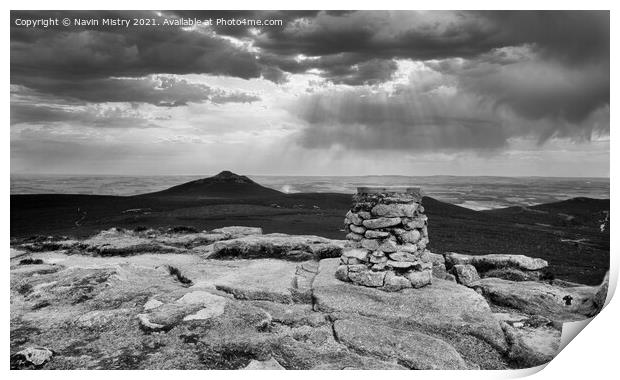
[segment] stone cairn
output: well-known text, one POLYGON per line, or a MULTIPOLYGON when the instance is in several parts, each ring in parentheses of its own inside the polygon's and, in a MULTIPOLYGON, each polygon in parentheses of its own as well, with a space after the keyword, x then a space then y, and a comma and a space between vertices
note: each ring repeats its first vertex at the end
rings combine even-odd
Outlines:
POLYGON ((341 263, 336 272, 336 277, 340 280, 368 287, 375 287, 387 291, 396 291, 407 288, 419 288, 431 283, 432 275, 432 261, 426 246, 428 244, 427 219, 421 202, 422 196, 419 188, 405 187, 359 187, 353 198, 354 202, 351 210, 346 214, 345 223, 348 243, 341 256, 341 263))

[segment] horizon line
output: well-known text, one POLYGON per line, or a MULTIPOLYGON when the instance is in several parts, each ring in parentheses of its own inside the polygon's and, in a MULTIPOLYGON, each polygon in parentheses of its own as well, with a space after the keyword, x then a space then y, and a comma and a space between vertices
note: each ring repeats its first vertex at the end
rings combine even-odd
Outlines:
MULTIPOLYGON (((443 174, 425 175, 389 174, 372 174, 350 175, 309 175, 287 174, 240 174, 230 171, 237 175, 256 177, 343 177, 347 178, 356 177, 484 177, 507 178, 552 178, 559 179, 563 178, 580 179, 605 179, 610 180, 610 176, 561 176, 539 175, 494 175, 490 174, 474 175, 443 174)), ((11 176, 15 175, 20 176, 90 176, 113 177, 170 177, 177 176, 198 177, 202 176, 206 178, 217 175, 223 171, 217 173, 207 174, 112 174, 108 173, 104 174, 82 173, 10 173, 11 176)))

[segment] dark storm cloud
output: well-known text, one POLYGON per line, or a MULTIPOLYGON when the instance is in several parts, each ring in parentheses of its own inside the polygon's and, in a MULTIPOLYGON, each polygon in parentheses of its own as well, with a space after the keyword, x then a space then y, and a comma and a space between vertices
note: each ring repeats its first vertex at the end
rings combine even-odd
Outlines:
MULTIPOLYGON (((69 32, 61 27, 54 31, 12 27, 12 83, 19 83, 20 76, 27 75, 81 78, 86 77, 129 76, 138 77, 156 73, 170 73, 174 74, 203 73, 234 76, 246 79, 262 77, 281 83, 286 73, 300 73, 313 68, 322 70, 322 76, 337 83, 359 85, 384 81, 390 78, 394 70, 392 59, 430 60, 457 57, 472 59, 497 48, 529 44, 551 58, 571 62, 609 58, 609 12, 516 11, 502 12, 331 11, 164 11, 168 17, 283 19, 286 25, 280 27, 259 27, 256 36, 249 27, 213 27, 213 34, 176 28, 71 28, 69 32), (259 54, 252 53, 218 36, 235 36, 261 49, 259 54), (318 59, 299 62, 294 59, 300 54, 318 59)), ((153 16, 153 12, 83 12, 75 13, 83 17, 91 15, 114 17, 153 16)), ((67 16, 66 12, 21 13, 13 12, 11 18, 31 16, 67 16)))
MULTIPOLYGON (((221 92, 205 86, 180 81, 159 90, 150 76, 160 74, 207 74, 250 79, 262 77, 277 84, 285 83, 290 74, 313 72, 328 81, 353 87, 300 98, 289 110, 307 125, 298 138, 303 146, 318 147, 340 144, 355 149, 499 149, 512 137, 535 136, 542 142, 552 136, 587 137, 593 132, 592 118, 596 116, 598 129, 609 133, 609 11, 459 11, 455 12, 371 11, 164 11, 169 17, 283 19, 286 24, 280 27, 217 27, 204 29, 162 28, 80 28, 26 29, 13 26, 11 30, 11 82, 65 99, 78 99, 89 102, 136 102, 167 106, 180 106, 194 102, 250 102, 257 99, 251 94, 221 92), (429 91, 419 80, 402 85, 391 94, 379 87, 398 71, 398 60, 417 61, 433 70, 424 74, 439 77, 429 91), (367 91, 367 86, 375 86, 376 93, 367 91)), ((67 13, 13 13, 10 17, 48 17, 67 13)), ((142 13, 124 12, 106 12, 109 17, 132 17, 142 13)), ((18 108, 15 115, 18 120, 27 118, 18 108)), ((86 11, 78 14, 103 16, 103 13, 86 11)), ((51 113, 47 116, 54 121, 59 115, 51 113)), ((40 109, 33 113, 39 115, 49 111, 40 109)))
MULTIPOLYGON (((207 101, 218 104, 235 102, 244 103, 258 100, 258 96, 237 92, 227 92, 203 85, 161 76, 155 78, 152 74, 178 74, 205 73, 238 77, 247 79, 260 77, 262 68, 253 54, 212 33, 204 31, 186 31, 176 27, 165 28, 83 27, 21 28, 12 24, 11 33, 11 83, 51 95, 70 103, 76 101, 99 103, 108 102, 132 102, 172 107, 207 101)), ((11 12, 12 21, 19 18, 72 18, 106 17, 110 18, 155 17, 155 12, 121 11, 76 11, 68 12, 54 11, 32 12, 11 12)), ((46 112, 52 120, 63 115, 72 121, 77 115, 59 110, 36 109, 33 115, 40 115, 46 112)))
POLYGON ((501 42, 501 46, 513 46, 523 44, 533 44, 548 57, 560 60, 567 63, 581 63, 589 61, 608 61, 610 52, 610 11, 484 11, 482 12, 472 12, 486 19, 492 24, 497 40, 501 42))
POLYGON ((73 124, 84 127, 109 128, 142 128, 157 127, 157 125, 140 114, 132 113, 118 107, 103 109, 99 109, 91 107, 72 107, 49 105, 25 104, 17 103, 10 106, 10 119, 11 125, 15 125, 24 123, 33 124, 49 125, 55 123, 62 123, 73 124))
POLYGON ((609 11, 499 11, 463 12, 431 12, 385 11, 369 12, 359 11, 334 14, 320 12, 313 16, 309 14, 291 16, 285 28, 263 28, 258 36, 252 38, 254 45, 262 49, 261 60, 268 65, 289 73, 301 73, 313 68, 322 70, 322 76, 336 83, 359 85, 388 80, 393 72, 392 59, 439 60, 457 57, 467 59, 492 59, 498 57, 487 53, 506 47, 527 45, 546 59, 553 60, 559 65, 576 65, 595 62, 609 62, 609 11), (367 80, 351 78, 351 74, 357 67, 375 61, 374 75, 367 80), (295 60, 299 54, 317 59, 299 62, 295 60), (382 67, 377 67, 376 62, 382 62, 382 67))
MULTIPOLYGON (((460 91, 473 93, 492 101, 498 106, 508 106, 517 114, 531 120, 546 118, 574 123, 582 122, 594 111, 609 104, 610 91, 609 62, 604 62, 582 65, 577 68, 539 60, 506 64, 487 64, 483 62, 470 62, 464 67, 442 70, 444 74, 453 75, 457 78, 460 91)), ((435 66, 439 69, 451 66, 449 62, 435 66)))
POLYGON ((75 80, 116 76, 126 76, 139 77, 157 73, 176 74, 209 73, 215 75, 227 75, 246 79, 260 77, 261 69, 256 58, 252 53, 235 46, 228 41, 211 34, 200 32, 187 32, 180 30, 169 30, 159 29, 149 31, 121 32, 117 33, 104 31, 84 30, 69 33, 55 32, 44 34, 34 41, 14 41, 11 45, 11 72, 12 82, 17 84, 25 76, 62 78, 75 80))
POLYGON ((256 45, 270 52, 288 56, 299 54, 310 56, 320 56, 344 53, 357 54, 361 62, 370 58, 406 58, 418 60, 443 59, 452 57, 471 58, 497 48, 527 44, 534 44, 551 55, 570 60, 594 59, 609 56, 609 11, 498 11, 463 12, 359 11, 338 15, 319 13, 313 18, 296 19, 284 28, 266 29, 256 40, 256 45))
MULTIPOLYGON (((178 27, 85 27, 23 28, 12 24, 11 33, 11 83, 62 96, 70 96, 92 101, 142 101, 154 104, 181 105, 191 101, 206 100, 209 92, 203 87, 186 84, 180 84, 159 94, 153 92, 149 83, 114 80, 110 77, 123 77, 140 78, 153 74, 207 74, 231 76, 247 79, 260 77, 262 69, 271 72, 271 68, 262 67, 254 54, 209 31, 200 30, 188 31, 178 27)), ((11 19, 23 18, 66 17, 99 17, 155 17, 153 12, 80 11, 76 12, 11 12, 11 19)), ((253 97, 234 94, 231 101, 252 101, 253 97)), ((217 93, 218 102, 227 102, 224 94, 217 93)))
MULTIPOLYGON (((593 132, 609 134, 609 12, 476 12, 434 13, 425 18, 412 13, 408 22, 401 13, 379 13, 347 15, 349 23, 328 23, 329 16, 317 16, 316 24, 304 23, 271 34, 256 44, 291 55, 299 53, 321 57, 307 63, 324 71, 323 76, 337 83, 360 84, 341 80, 347 67, 356 67, 370 57, 376 60, 397 58, 424 61, 440 79, 435 87, 452 88, 455 94, 428 93, 420 82, 412 83, 389 95, 380 88, 378 96, 345 89, 338 93, 319 93, 308 99, 300 99, 292 111, 309 124, 298 138, 302 146, 319 147, 338 145, 356 149, 452 149, 495 149, 506 145, 511 137, 534 136, 541 143, 554 136, 588 140, 593 132), (451 113, 465 101, 469 108, 455 116, 451 113), (344 38, 333 38, 342 29, 344 38)), ((385 72, 384 80, 391 78, 390 67, 372 72, 385 72)))
POLYGON ((120 78, 86 79, 78 81, 41 78, 24 78, 21 84, 29 88, 45 93, 52 93, 56 96, 63 99, 97 103, 114 102, 146 103, 158 106, 182 106, 191 103, 200 103, 208 101, 219 104, 228 103, 249 103, 260 99, 256 95, 237 92, 228 92, 201 84, 190 83, 185 80, 167 76, 150 76, 141 78, 120 78))

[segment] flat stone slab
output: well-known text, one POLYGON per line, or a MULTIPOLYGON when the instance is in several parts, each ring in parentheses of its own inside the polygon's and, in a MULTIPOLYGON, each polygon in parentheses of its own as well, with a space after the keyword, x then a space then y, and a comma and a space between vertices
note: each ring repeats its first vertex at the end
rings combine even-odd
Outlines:
POLYGON ((337 259, 320 260, 319 271, 314 281, 315 309, 329 313, 357 314, 363 316, 391 322, 400 327, 422 331, 468 334, 481 339, 500 350, 505 349, 505 341, 503 332, 498 322, 494 317, 488 304, 482 296, 472 290, 452 282, 435 279, 432 284, 420 289, 406 289, 393 293, 343 282, 336 279, 334 275, 339 263, 337 259))
POLYGON ((245 370, 285 370, 285 368, 280 365, 275 359, 271 358, 271 359, 263 361, 252 360, 244 369, 245 370))
POLYGON ((439 339, 420 333, 396 329, 381 325, 373 324, 371 320, 351 319, 353 320, 337 320, 334 324, 334 332, 339 341, 357 352, 371 355, 388 360, 396 359, 398 363, 411 369, 426 370, 440 369, 449 370, 468 369, 466 363, 457 351, 449 344, 439 339))
POLYGON ((164 243, 130 231, 120 230, 112 229, 103 231, 81 242, 80 247, 85 251, 92 252, 101 256, 127 256, 145 253, 159 253, 180 252, 179 248, 164 243))
POLYGON ((257 227, 235 226, 229 226, 211 230, 215 233, 220 233, 232 236, 233 237, 237 237, 249 235, 260 235, 264 232, 261 227, 257 227))
POLYGON ((528 271, 539 270, 546 268, 549 264, 545 260, 538 258, 531 257, 523 255, 496 254, 482 255, 466 255, 452 252, 445 255, 446 263, 450 265, 464 265, 471 264, 480 272, 484 272, 491 269, 496 269, 510 267, 528 271))
POLYGON ((598 288, 589 286, 567 287, 555 286, 540 282, 528 281, 512 281, 496 278, 483 278, 471 286, 478 290, 491 302, 499 306, 508 307, 518 311, 532 315, 540 315, 555 321, 574 321, 586 319, 595 312, 594 298, 598 288))
POLYGON ((274 234, 256 235, 252 235, 234 239, 219 241, 210 246, 204 256, 212 258, 277 258, 286 260, 301 261, 331 257, 339 257, 345 245, 345 241, 329 239, 317 236, 309 235, 291 235, 275 233, 274 234))
MULTIPOLYGON (((205 283, 211 283, 217 289, 228 293, 239 299, 250 300, 265 300, 283 303, 293 303, 296 299, 293 293, 295 288, 293 282, 297 272, 298 263, 272 259, 261 259, 259 260, 242 260, 229 263, 221 273, 216 278, 210 279, 208 272, 205 283)), ((212 265, 221 265, 221 262, 211 262, 212 265)))
POLYGON ((497 313, 496 316, 500 322, 505 332, 510 345, 508 356, 521 368, 535 367, 550 362, 558 353, 561 341, 561 328, 555 326, 544 318, 534 318, 524 315, 504 313, 497 313))

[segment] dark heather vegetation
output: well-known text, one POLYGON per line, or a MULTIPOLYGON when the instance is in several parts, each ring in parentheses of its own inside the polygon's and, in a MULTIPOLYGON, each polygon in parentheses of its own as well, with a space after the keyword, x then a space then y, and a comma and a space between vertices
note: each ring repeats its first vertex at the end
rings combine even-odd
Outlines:
MULTIPOLYGON (((234 225, 262 227, 265 233, 312 234, 334 239, 344 239, 343 218, 352 203, 352 194, 328 193, 306 193, 286 194, 261 186, 244 177, 225 172, 222 175, 188 183, 161 192, 129 197, 61 194, 11 195, 11 238, 22 241, 34 235, 60 235, 82 238, 113 227, 142 230, 146 228, 167 229, 178 225, 185 231, 200 231, 234 225), (85 210, 87 216, 82 219, 85 210)), ((529 207, 514 207, 484 211, 475 211, 425 196, 422 202, 429 220, 430 250, 437 253, 454 252, 469 254, 519 254, 546 259, 549 263, 549 270, 559 279, 593 285, 600 283, 609 267, 609 199, 577 198, 559 202, 529 207)))
POLYGON ((192 282, 191 280, 183 275, 179 269, 173 266, 167 265, 166 267, 168 271, 171 276, 175 277, 176 280, 183 284, 187 286, 191 286, 192 282))

